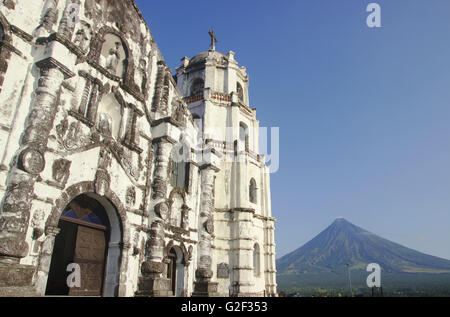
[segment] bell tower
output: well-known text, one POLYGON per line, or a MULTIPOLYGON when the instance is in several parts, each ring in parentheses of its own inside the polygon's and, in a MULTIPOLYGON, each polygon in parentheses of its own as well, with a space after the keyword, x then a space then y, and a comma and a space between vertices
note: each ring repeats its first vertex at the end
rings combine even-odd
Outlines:
POLYGON ((239 127, 241 121, 247 128, 247 144, 249 149, 258 152, 257 136, 251 130, 258 127, 258 122, 256 118, 256 109, 249 108, 249 96, 248 92, 249 80, 245 67, 240 67, 235 59, 235 53, 230 51, 225 55, 215 50, 215 37, 213 34, 210 49, 191 58, 185 57, 181 60, 181 66, 176 69, 176 76, 177 85, 195 119, 201 119, 202 127, 205 138, 232 144, 239 139, 239 127))
POLYGON ((220 156, 219 170, 214 174, 214 256, 212 260, 213 282, 218 284, 218 292, 223 295, 244 296, 276 296, 274 226, 274 220, 271 216, 270 187, 269 169, 266 165, 264 156, 259 154, 259 122, 256 118, 256 109, 250 107, 248 88, 249 78, 245 67, 239 65, 235 58, 235 53, 230 51, 225 55, 217 51, 215 45, 217 41, 214 32, 210 31, 211 40, 210 49, 191 58, 185 57, 181 59, 181 65, 177 68, 175 77, 178 88, 203 134, 203 144, 214 149, 220 156))

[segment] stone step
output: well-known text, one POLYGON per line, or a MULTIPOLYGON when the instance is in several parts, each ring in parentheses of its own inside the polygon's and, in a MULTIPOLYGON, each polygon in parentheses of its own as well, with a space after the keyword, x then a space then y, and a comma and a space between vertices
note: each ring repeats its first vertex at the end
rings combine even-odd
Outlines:
POLYGON ((32 287, 27 286, 23 287, 13 287, 9 286, 11 287, 0 287, 0 297, 40 297, 36 292, 34 288, 32 287))

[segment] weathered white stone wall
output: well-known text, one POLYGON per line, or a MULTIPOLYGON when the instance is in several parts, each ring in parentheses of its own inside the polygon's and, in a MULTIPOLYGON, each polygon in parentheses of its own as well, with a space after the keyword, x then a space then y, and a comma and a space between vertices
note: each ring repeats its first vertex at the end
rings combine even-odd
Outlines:
POLYGON ((147 274, 164 278, 168 251, 173 246, 184 259, 183 295, 190 296, 194 290, 197 269, 201 269, 207 281, 212 268, 212 283, 217 282, 219 294, 276 295, 274 240, 270 204, 270 187, 268 169, 257 156, 259 126, 255 110, 249 108, 248 79, 245 68, 239 67, 232 51, 225 55, 215 52, 206 52, 198 58, 200 64, 187 71, 190 59, 184 59, 182 68, 177 69, 177 83, 173 78, 143 18, 133 1, 104 0, 102 8, 93 0, 80 0, 80 21, 71 29, 67 24, 67 7, 72 1, 58 0, 26 1, 7 0, 7 5, 0 7, 0 21, 8 34, 8 44, 0 47, 2 56, 8 56, 0 93, 0 146, 4 149, 0 158, 0 194, 2 198, 0 253, 20 259, 20 264, 36 267, 34 283, 39 292, 44 293, 59 216, 68 203, 78 195, 87 194, 96 199, 107 209, 113 227, 108 259, 107 295, 131 296, 147 291, 140 286, 141 278, 147 274), (182 139, 193 147, 189 157, 189 187, 183 190, 171 187, 170 180, 172 153, 182 139), (192 81, 203 77, 205 85, 202 98, 186 104, 182 98, 189 97, 192 81), (249 148, 240 140, 234 149, 234 141, 239 139, 239 125, 242 121, 248 127, 249 148), (260 275, 254 275, 253 248, 256 242, 260 248, 260 275), (252 177, 257 183, 257 204, 249 202, 249 185, 252 177), (15 207, 30 204, 17 221, 7 217, 15 207), (213 198, 202 180, 214 175, 213 198), (14 184, 18 177, 27 177, 31 185, 23 189, 14 184), (202 119, 204 131, 198 129, 187 107, 202 119), (236 89, 238 81, 243 88, 244 99, 240 103, 236 89), (200 210, 209 211, 209 200, 213 200, 212 222, 208 213, 201 214, 200 210), (206 140, 211 141, 212 152, 202 148, 206 140), (49 129, 47 134, 39 131, 39 125, 49 129), (38 148, 29 140, 39 139, 38 148), (6 208, 5 201, 14 206, 6 208), (29 158, 31 152, 36 159, 29 158))

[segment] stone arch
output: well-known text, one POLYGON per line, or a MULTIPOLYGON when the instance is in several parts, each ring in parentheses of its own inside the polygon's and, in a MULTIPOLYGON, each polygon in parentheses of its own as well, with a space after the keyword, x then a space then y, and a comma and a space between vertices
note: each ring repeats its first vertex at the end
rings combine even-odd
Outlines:
POLYGON ((165 262, 169 264, 167 270, 168 276, 172 281, 172 288, 175 296, 180 297, 186 296, 187 291, 186 287, 188 284, 188 272, 187 268, 189 265, 189 254, 183 242, 176 243, 172 240, 165 246, 164 252, 165 262), (174 263, 173 254, 174 252, 176 255, 176 260, 174 263), (175 281, 172 280, 175 278, 175 281), (175 267, 171 266, 174 265, 175 267))
POLYGON ((179 245, 175 244, 176 241, 172 240, 168 243, 167 243, 164 249, 164 257, 167 257, 170 250, 172 248, 175 246, 179 247, 181 250, 183 254, 183 265, 184 263, 187 267, 190 264, 189 259, 190 257, 189 252, 184 243, 185 242, 179 242, 179 245))
POLYGON ((89 56, 88 54, 88 59, 96 64, 100 65, 100 58, 102 51, 103 45, 105 42, 105 36, 109 34, 117 36, 120 40, 126 54, 126 57, 124 61, 124 67, 123 76, 120 78, 123 79, 125 85, 131 88, 134 86, 134 61, 133 57, 132 52, 128 43, 125 39, 125 34, 111 27, 107 26, 103 26, 97 33, 95 37, 91 42, 89 56))
MULTIPOLYGON (((131 245, 129 228, 127 223, 126 210, 117 195, 109 189, 101 196, 95 193, 95 182, 87 181, 75 184, 67 188, 56 201, 51 213, 46 222, 46 233, 51 232, 57 232, 58 225, 62 211, 72 200, 81 195, 85 195, 98 201, 105 209, 111 225, 110 239, 108 249, 107 265, 105 275, 105 285, 104 296, 109 297, 117 296, 125 293, 125 286, 128 261, 126 254, 131 245)), ((42 248, 39 261, 37 284, 37 288, 40 293, 45 292, 45 287, 47 280, 53 249, 54 240, 56 233, 52 237, 47 234, 47 239, 54 239, 47 248, 42 248)))

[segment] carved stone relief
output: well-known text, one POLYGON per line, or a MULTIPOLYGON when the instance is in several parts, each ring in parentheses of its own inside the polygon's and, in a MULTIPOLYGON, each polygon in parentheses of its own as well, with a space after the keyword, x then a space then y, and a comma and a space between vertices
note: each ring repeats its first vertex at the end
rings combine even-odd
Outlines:
POLYGON ((136 201, 136 190, 134 186, 130 186, 127 188, 126 195, 126 204, 130 206, 131 206, 135 205, 136 201))
POLYGON ((187 115, 186 110, 183 104, 180 100, 174 100, 172 103, 172 110, 173 108, 172 115, 172 119, 177 123, 182 126, 185 126, 186 124, 186 117, 187 115))
POLYGON ((229 278, 229 265, 226 263, 221 263, 217 265, 217 278, 229 278))
POLYGON ((71 161, 69 161, 65 159, 59 159, 54 162, 52 169, 53 174, 53 178, 56 182, 62 186, 65 186, 70 175, 70 171, 71 161))
POLYGON ((75 34, 73 42, 76 45, 85 53, 87 53, 90 43, 92 36, 92 29, 89 23, 85 22, 86 21, 81 21, 77 30, 75 34))

